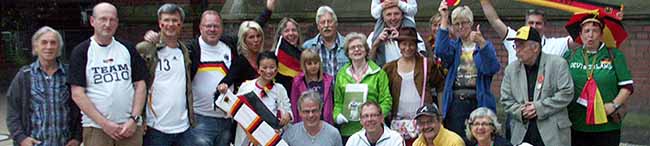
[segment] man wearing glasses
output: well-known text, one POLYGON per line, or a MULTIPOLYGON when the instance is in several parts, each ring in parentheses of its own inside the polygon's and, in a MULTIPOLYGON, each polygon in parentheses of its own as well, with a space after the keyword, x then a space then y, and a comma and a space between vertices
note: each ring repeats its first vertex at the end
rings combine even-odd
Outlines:
POLYGON ((532 26, 525 26, 518 29, 516 37, 507 38, 515 42, 518 59, 512 63, 505 69, 501 89, 501 102, 504 106, 505 111, 507 115, 511 115, 512 132, 511 143, 516 144, 526 142, 536 146, 553 145, 571 145, 570 139, 571 135, 571 123, 569 120, 567 106, 571 103, 574 93, 573 81, 571 77, 567 63, 563 58, 555 55, 550 55, 541 51, 541 36, 532 26))
POLYGON ((371 101, 365 103, 361 105, 361 109, 360 118, 363 129, 350 136, 345 146, 405 146, 404 140, 399 133, 396 132, 385 126, 383 120, 383 113, 380 107, 377 103, 371 101))
POLYGON ((320 95, 317 91, 308 90, 302 94, 298 100, 298 105, 299 115, 302 120, 301 122, 294 124, 287 129, 282 136, 285 141, 290 145, 295 146, 341 146, 343 145, 341 137, 338 130, 333 126, 322 120, 321 119, 321 115, 323 107, 323 102, 320 95))
POLYGON ((436 105, 432 104, 425 104, 417 110, 417 114, 415 118, 420 134, 413 144, 413 146, 429 146, 433 145, 438 146, 464 146, 464 142, 462 138, 458 135, 452 131, 448 130, 442 126, 442 117, 436 105))

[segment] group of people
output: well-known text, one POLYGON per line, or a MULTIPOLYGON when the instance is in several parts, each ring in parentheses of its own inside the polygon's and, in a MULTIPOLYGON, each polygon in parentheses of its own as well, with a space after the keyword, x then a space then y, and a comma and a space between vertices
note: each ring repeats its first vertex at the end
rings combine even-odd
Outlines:
POLYGON ((417 11, 416 0, 373 0, 371 15, 378 20, 373 32, 368 35, 356 32, 339 33, 337 15, 331 7, 321 6, 316 12, 315 20, 319 33, 303 42, 299 25, 293 18, 283 18, 278 25, 273 47, 286 45, 298 52, 300 72, 295 75, 277 74, 284 58, 278 58, 277 48, 264 48, 264 29, 275 8, 275 0, 267 0, 266 9, 253 21, 242 21, 236 36, 225 35, 220 14, 214 10, 206 10, 201 14, 198 37, 185 41, 179 39, 186 12, 176 4, 164 4, 157 11, 158 32, 148 31, 140 43, 133 45, 114 37, 119 21, 116 6, 105 2, 95 5, 89 22, 95 31, 91 37, 77 45, 72 52, 69 65, 58 61, 63 45, 61 33, 45 25, 32 36, 33 55, 37 56, 37 60, 19 70, 7 92, 9 107, 7 123, 15 145, 77 146, 81 144, 93 146, 176 145, 209 146, 240 145, 259 145, 255 136, 237 124, 229 114, 215 104, 220 95, 231 92, 239 95, 253 93, 281 126, 275 130, 288 145, 353 146, 395 146, 402 145, 425 146, 461 146, 466 145, 489 146, 507 146, 527 143, 537 146, 573 145, 578 146, 605 145, 618 146, 625 102, 633 91, 633 81, 624 56, 620 50, 605 46, 603 41, 604 21, 596 18, 585 19, 580 24, 580 38, 563 37, 551 38, 544 35, 545 21, 543 11, 535 9, 526 14, 526 25, 516 30, 503 23, 489 0, 480 0, 483 11, 508 52, 508 62, 500 89, 500 101, 508 117, 504 125, 498 122, 496 114, 497 99, 491 91, 492 79, 501 68, 493 43, 483 37, 480 26, 474 24, 473 12, 465 5, 450 11, 446 1, 441 1, 437 14, 431 18, 432 35, 425 41, 415 28, 414 16, 417 11), (604 104, 605 121, 593 122, 594 102, 604 104), (597 82, 599 100, 584 97, 584 92, 597 82), (573 43, 575 39, 582 39, 582 44, 573 43), (499 134, 504 128, 507 136, 499 134))

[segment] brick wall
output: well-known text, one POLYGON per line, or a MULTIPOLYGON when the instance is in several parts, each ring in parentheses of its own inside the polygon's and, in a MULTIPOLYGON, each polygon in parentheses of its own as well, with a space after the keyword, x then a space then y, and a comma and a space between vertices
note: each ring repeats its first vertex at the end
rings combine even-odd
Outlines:
MULTIPOLYGON (((650 38, 650 26, 645 22, 631 21, 624 21, 625 27, 629 34, 627 41, 620 48, 625 55, 627 60, 628 66, 632 73, 636 92, 629 98, 627 102, 631 109, 635 110, 650 111, 650 107, 644 105, 650 104, 650 92, 643 92, 650 90, 650 61, 646 58, 650 56, 650 41, 647 40, 650 38)), ((497 55, 502 66, 501 70, 494 78, 492 86, 492 90, 496 97, 500 95, 500 87, 504 69, 507 64, 507 53, 503 45, 501 39, 484 19, 476 21, 481 25, 481 29, 486 38, 493 42, 497 50, 497 55)), ((361 32, 368 35, 372 30, 374 22, 355 22, 347 23, 341 21, 337 29, 344 34, 351 32, 361 32)), ((548 36, 555 37, 562 37, 568 35, 563 26, 567 21, 553 21, 547 23, 547 28, 548 36)), ((312 37, 318 33, 313 22, 308 21, 306 22, 300 22, 303 36, 305 40, 312 37)), ((277 24, 272 22, 264 29, 265 33, 265 45, 267 48, 272 47, 273 35, 277 24)), ((424 37, 430 35, 430 27, 425 23, 418 23, 418 32, 424 37)), ((510 24, 514 27, 518 27, 524 24, 519 21, 506 21, 505 24, 510 24)))

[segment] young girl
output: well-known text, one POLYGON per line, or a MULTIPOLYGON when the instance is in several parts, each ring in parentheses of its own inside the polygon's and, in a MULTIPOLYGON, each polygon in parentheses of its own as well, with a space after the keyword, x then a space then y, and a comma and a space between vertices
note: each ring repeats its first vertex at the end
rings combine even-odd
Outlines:
MULTIPOLYGON (((293 79, 291 94, 290 93, 292 109, 293 113, 298 113, 298 106, 297 102, 301 94, 306 91, 311 90, 318 92, 321 96, 323 102, 321 119, 331 124, 333 124, 332 112, 333 106, 332 92, 331 88, 333 77, 327 74, 322 71, 321 62, 319 54, 312 49, 305 49, 301 54, 300 58, 301 58, 300 62, 301 68, 303 72, 301 73, 293 79)), ((294 118, 294 124, 303 120, 296 114, 294 118)))
MULTIPOLYGON (((258 54, 256 61, 258 70, 257 71, 259 76, 255 79, 244 82, 239 88, 237 95, 245 94, 251 92, 255 93, 269 110, 279 119, 281 126, 286 126, 292 118, 291 105, 285 88, 280 84, 273 81, 275 76, 277 75, 278 58, 271 52, 266 51, 258 54)), ((237 127, 237 131, 235 141, 235 145, 239 146, 243 143, 250 143, 247 139, 244 131, 241 127, 237 127)))

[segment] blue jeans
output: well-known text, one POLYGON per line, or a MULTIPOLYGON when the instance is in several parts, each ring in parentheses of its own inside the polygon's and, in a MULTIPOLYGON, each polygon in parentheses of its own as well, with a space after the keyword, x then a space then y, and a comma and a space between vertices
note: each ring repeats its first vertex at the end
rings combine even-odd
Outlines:
POLYGON ((187 145, 198 146, 225 146, 230 145, 230 141, 234 138, 234 129, 235 125, 233 120, 224 118, 209 117, 195 114, 195 128, 190 128, 189 132, 190 138, 188 139, 191 143, 187 145))
POLYGON ((188 141, 190 137, 188 134, 189 129, 184 131, 184 132, 173 134, 167 134, 157 130, 151 127, 147 127, 146 133, 145 134, 143 138, 143 146, 182 146, 189 145, 188 141))

